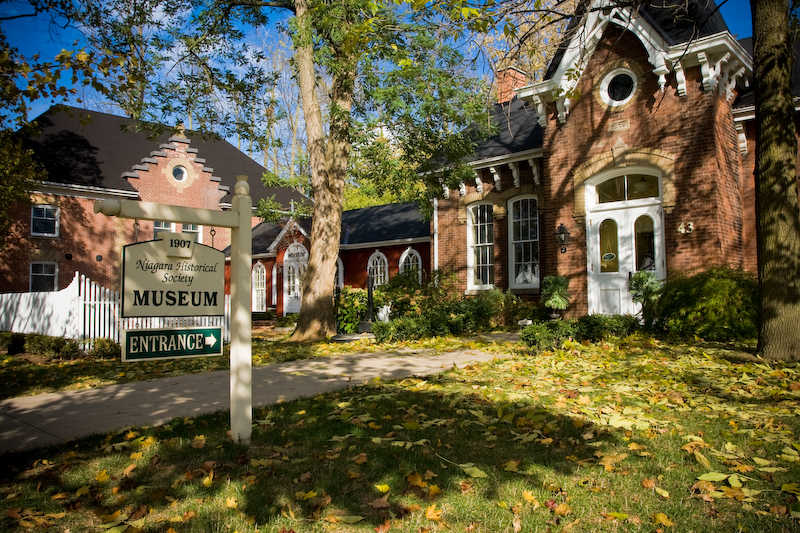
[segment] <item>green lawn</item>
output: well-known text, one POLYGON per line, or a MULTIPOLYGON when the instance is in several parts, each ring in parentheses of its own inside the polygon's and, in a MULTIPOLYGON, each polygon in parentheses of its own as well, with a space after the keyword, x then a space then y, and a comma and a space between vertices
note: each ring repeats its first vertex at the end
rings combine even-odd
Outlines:
POLYGON ((738 351, 701 344, 678 345, 637 338, 597 345, 566 344, 563 350, 532 355, 517 347, 505 347, 512 357, 445 371, 429 377, 370 383, 340 392, 257 409, 251 446, 236 445, 228 439, 228 412, 174 420, 165 426, 132 428, 58 447, 1 457, 0 531, 294 532, 516 532, 792 532, 800 530, 800 365, 767 364, 738 351))

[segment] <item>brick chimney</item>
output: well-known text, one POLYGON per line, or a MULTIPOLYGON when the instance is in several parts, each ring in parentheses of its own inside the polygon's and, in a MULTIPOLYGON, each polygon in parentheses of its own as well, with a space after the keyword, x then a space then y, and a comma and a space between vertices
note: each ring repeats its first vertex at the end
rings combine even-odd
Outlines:
POLYGON ((498 103, 505 103, 511 101, 516 94, 516 89, 522 88, 528 84, 527 75, 521 70, 514 67, 507 67, 497 72, 496 76, 498 91, 498 103))

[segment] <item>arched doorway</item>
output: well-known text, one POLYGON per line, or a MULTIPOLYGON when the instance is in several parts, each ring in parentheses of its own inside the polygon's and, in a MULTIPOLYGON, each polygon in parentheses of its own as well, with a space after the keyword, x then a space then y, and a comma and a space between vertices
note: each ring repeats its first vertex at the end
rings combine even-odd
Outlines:
POLYGON ((588 181, 586 189, 587 227, 587 256, 589 313, 614 314, 637 314, 641 307, 633 302, 628 287, 629 280, 638 271, 653 271, 660 280, 666 276, 662 191, 660 175, 652 169, 628 169, 627 173, 605 173, 588 181))
POLYGON ((283 265, 284 266, 283 279, 284 290, 283 299, 284 316, 293 313, 299 313, 301 305, 302 289, 302 281, 306 271, 308 258, 308 253, 305 247, 301 244, 295 242, 289 246, 285 253, 283 265))

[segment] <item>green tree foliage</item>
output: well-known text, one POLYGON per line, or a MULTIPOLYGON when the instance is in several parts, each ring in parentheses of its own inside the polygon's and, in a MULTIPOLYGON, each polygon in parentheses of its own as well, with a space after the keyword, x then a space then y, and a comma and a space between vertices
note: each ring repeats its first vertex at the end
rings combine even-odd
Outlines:
POLYGON ((46 174, 40 165, 34 160, 31 152, 23 147, 21 141, 12 133, 8 131, 0 131, 0 249, 4 246, 14 219, 14 211, 21 206, 29 205, 30 199, 28 192, 31 184, 35 181, 44 179, 46 174))

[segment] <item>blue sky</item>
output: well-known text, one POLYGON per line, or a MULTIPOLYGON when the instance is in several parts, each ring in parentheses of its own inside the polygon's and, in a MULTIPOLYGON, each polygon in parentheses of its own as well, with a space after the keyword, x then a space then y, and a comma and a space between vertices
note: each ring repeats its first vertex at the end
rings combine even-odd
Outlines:
POLYGON ((720 9, 731 33, 739 36, 737 38, 752 37, 752 20, 749 0, 729 0, 722 5, 722 0, 719 0, 720 9))

